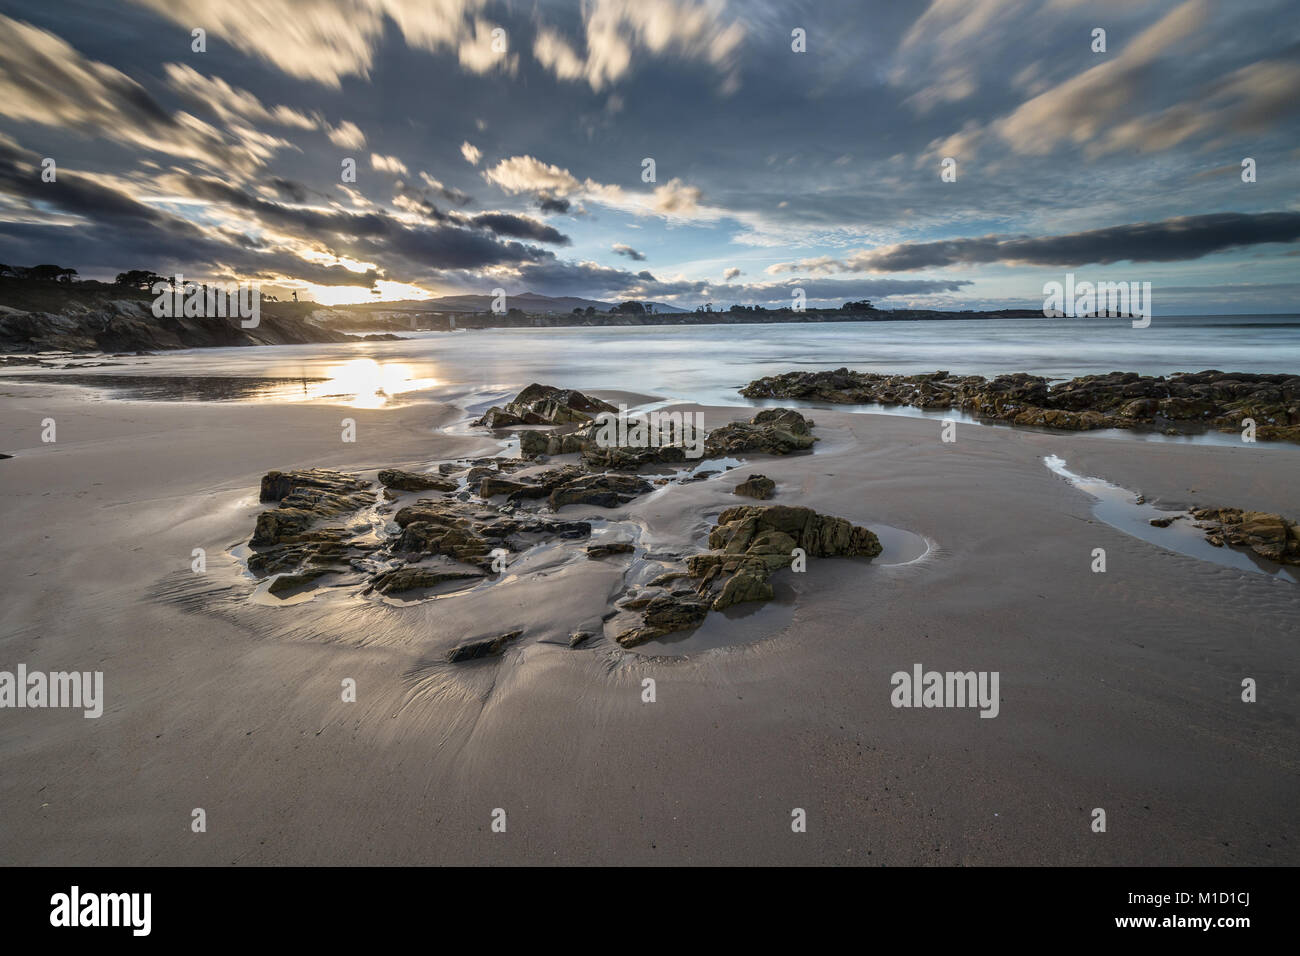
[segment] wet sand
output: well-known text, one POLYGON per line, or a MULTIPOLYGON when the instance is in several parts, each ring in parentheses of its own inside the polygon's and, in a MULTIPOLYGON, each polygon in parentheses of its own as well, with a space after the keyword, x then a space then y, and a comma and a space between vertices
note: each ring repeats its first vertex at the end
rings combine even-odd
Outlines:
MULTIPOLYGON (((5 488, 0 668, 104 670, 106 702, 102 719, 59 710, 0 710, 0 862, 24 864, 675 863, 1028 864, 1295 864, 1300 861, 1300 695, 1295 692, 1300 589, 1282 580, 1191 558, 1124 534, 1093 516, 1091 499, 1042 464, 1048 454, 1170 507, 1209 503, 1296 513, 1297 448, 1168 444, 961 424, 949 445, 934 420, 817 409, 813 455, 753 461, 713 480, 672 486, 599 518, 639 522, 668 541, 697 535, 750 471, 778 481, 774 500, 923 535, 932 550, 912 563, 811 560, 807 575, 777 578, 793 595, 728 624, 725 646, 669 658, 623 650, 603 638, 572 651, 558 639, 578 625, 573 610, 608 590, 611 568, 597 561, 499 591, 491 609, 457 610, 455 597, 404 608, 341 600, 262 608, 237 599, 243 583, 232 549, 251 535, 260 476, 270 469, 321 466, 366 472, 498 451, 488 434, 459 426, 462 410, 409 393, 399 408, 359 409, 333 405, 90 401, 80 389, 7 380, 0 393, 0 476, 5 488), (927 669, 1000 671, 1000 715, 982 720, 975 709, 894 709, 889 675, 918 663, 927 669), (501 658, 452 666, 441 659, 448 645, 514 626, 526 632, 501 658), (192 548, 207 549, 208 573, 190 572, 192 548), (1258 681, 1259 702, 1240 702, 1242 678, 1258 681), (58 421, 58 443, 39 442, 44 417, 58 421), (356 444, 338 440, 343 417, 357 420, 356 444), (791 809, 807 810, 807 833, 791 832, 791 809), (342 679, 356 679, 358 702, 340 701, 342 679), (1106 809, 1107 833, 1091 832, 1093 807, 1106 809), (1089 570, 1096 547, 1107 549, 1107 573, 1089 570), (206 810, 207 833, 191 832, 191 810, 206 810), (491 831, 493 809, 506 810, 507 832, 491 831), (656 681, 656 702, 642 703, 643 679, 656 681)), ((709 428, 745 411, 704 406, 709 428)))

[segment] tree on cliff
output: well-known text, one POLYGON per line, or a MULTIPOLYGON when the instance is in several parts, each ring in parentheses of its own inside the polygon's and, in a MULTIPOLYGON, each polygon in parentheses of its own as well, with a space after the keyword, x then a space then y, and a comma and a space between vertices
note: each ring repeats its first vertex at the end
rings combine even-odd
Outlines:
POLYGON ((58 266, 53 264, 40 264, 26 270, 26 278, 37 281, 71 282, 77 274, 77 270, 58 266))
POLYGON ((115 285, 149 292, 156 283, 169 283, 168 279, 149 270, 131 270, 117 274, 114 283, 115 285))

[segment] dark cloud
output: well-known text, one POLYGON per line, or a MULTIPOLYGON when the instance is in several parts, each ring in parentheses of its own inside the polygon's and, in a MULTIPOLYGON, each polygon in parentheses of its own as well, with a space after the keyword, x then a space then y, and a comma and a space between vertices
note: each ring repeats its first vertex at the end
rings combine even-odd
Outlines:
POLYGON ((567 213, 570 209, 570 203, 567 199, 547 197, 541 197, 538 202, 538 208, 543 212, 560 214, 567 213))
POLYGON ((1229 249, 1259 244, 1293 242, 1300 238, 1300 213, 1275 212, 1267 213, 1219 213, 1180 217, 1161 221, 1121 225, 1056 236, 1030 237, 989 236, 892 245, 862 252, 842 260, 806 260, 775 267, 774 271, 902 272, 959 265, 995 263, 1070 266, 1123 262, 1169 262, 1191 260, 1229 249))
POLYGON ((613 252, 618 255, 626 257, 634 261, 645 261, 646 256, 631 246, 621 243, 617 243, 612 246, 613 252))
POLYGON ((305 185, 282 177, 274 177, 271 181, 271 186, 283 197, 299 203, 305 202, 309 195, 309 191, 305 185))
POLYGON ((552 227, 530 217, 497 212, 474 215, 469 221, 474 225, 489 229, 497 235, 562 245, 570 245, 571 239, 552 227))

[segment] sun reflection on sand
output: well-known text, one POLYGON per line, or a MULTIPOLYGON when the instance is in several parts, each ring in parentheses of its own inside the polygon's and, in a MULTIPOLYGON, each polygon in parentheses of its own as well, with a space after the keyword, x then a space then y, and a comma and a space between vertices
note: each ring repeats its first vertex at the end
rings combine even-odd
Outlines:
POLYGON ((433 378, 419 378, 411 364, 396 362, 382 362, 369 358, 359 358, 324 368, 325 380, 309 383, 307 389, 308 399, 347 399, 347 405, 358 408, 380 408, 402 393, 435 387, 440 382, 433 378))

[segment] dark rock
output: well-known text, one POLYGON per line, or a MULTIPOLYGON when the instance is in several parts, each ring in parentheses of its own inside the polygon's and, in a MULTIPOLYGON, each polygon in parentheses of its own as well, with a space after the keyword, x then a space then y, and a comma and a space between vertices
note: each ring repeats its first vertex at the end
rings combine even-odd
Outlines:
POLYGON ((1216 546, 1231 545, 1248 548, 1266 559, 1279 563, 1300 565, 1300 524, 1294 523, 1279 514, 1230 508, 1193 508, 1191 514, 1197 521, 1196 527, 1206 531, 1207 540, 1216 546))
POLYGON ((456 663, 499 655, 507 645, 515 640, 523 633, 523 629, 516 629, 497 636, 468 642, 452 648, 447 655, 447 662, 456 663))
POLYGON ((512 496, 519 494, 529 497, 545 497, 547 493, 546 489, 537 485, 526 482, 500 477, 489 476, 481 479, 479 484, 478 493, 481 498, 489 498, 499 495, 507 495, 512 496))
POLYGON ((1154 377, 1122 372, 1084 376, 1053 385, 1045 378, 1019 373, 987 379, 980 376, 955 376, 945 371, 920 375, 886 375, 841 369, 833 371, 794 372, 757 379, 740 390, 749 398, 789 398, 844 404, 902 404, 925 408, 963 410, 977 416, 1022 425, 1068 430, 1147 427, 1178 434, 1173 426, 1241 431, 1247 417, 1255 422, 1257 439, 1300 441, 1300 376, 1285 374, 1227 373, 1215 370, 1154 377))
POLYGON ((811 449, 816 439, 811 434, 812 423, 795 410, 779 408, 763 410, 747 422, 732 422, 710 432, 705 443, 705 454, 710 457, 730 456, 750 452, 783 455, 811 449))
POLYGON ((314 583, 316 579, 327 574, 337 573, 333 570, 317 568, 294 573, 282 574, 275 578, 268 587, 268 593, 278 596, 301 589, 314 583))
POLYGON ((587 556, 594 559, 617 554, 625 554, 634 552, 634 545, 630 542, 620 542, 597 543, 586 547, 587 556))
POLYGON ((449 581, 467 580, 481 578, 485 576, 481 571, 440 567, 407 566, 383 573, 372 579, 371 586, 376 590, 385 595, 438 586, 449 581))
POLYGON ((403 491, 422 491, 426 490, 447 491, 454 491, 459 486, 456 481, 432 475, 393 469, 385 469, 378 472, 378 481, 387 488, 391 488, 403 491))
POLYGON ((495 429, 523 425, 555 425, 578 424, 589 422, 601 412, 616 413, 617 409, 608 403, 575 390, 569 390, 533 383, 518 393, 514 399, 503 407, 492 407, 476 424, 495 429))
POLYGON ((659 589, 682 575, 668 571, 656 578, 645 592, 631 596, 618 604, 622 612, 640 612, 641 622, 624 624, 614 639, 628 648, 671 632, 698 626, 710 610, 719 611, 738 603, 771 600, 775 594, 769 579, 774 572, 792 564, 794 548, 802 548, 809 557, 848 556, 874 557, 882 553, 878 538, 868 529, 852 525, 846 520, 799 507, 746 505, 724 510, 709 537, 710 551, 689 556, 685 574, 699 582, 694 589, 679 588, 669 593, 659 589))
POLYGON ((297 489, 309 489, 342 497, 349 493, 368 489, 371 483, 351 474, 323 469, 311 469, 287 472, 270 471, 261 480, 259 500, 263 502, 279 502, 297 489))
POLYGON ((632 475, 591 475, 564 482, 550 492, 549 505, 553 511, 571 504, 587 504, 607 508, 616 508, 630 501, 636 496, 650 491, 654 488, 648 481, 632 475))
MULTIPOLYGON (((260 513, 250 545, 256 547, 310 540, 313 536, 310 530, 319 520, 357 511, 375 503, 376 494, 368 490, 371 484, 354 475, 338 472, 315 469, 307 471, 271 472, 262 478, 260 496, 262 501, 279 501, 278 507, 260 513)), ((316 540, 336 540, 344 534, 343 529, 326 529, 314 536, 316 540)))
POLYGON ((776 486, 774 481, 762 475, 750 474, 746 480, 735 487, 734 494, 751 497, 762 500, 770 499, 776 486))

